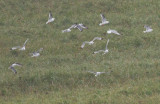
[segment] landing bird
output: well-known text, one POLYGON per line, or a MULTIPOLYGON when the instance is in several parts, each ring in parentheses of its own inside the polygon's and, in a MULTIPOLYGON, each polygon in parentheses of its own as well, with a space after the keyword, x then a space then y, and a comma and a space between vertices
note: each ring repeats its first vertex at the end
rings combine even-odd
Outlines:
POLYGON ((75 23, 77 24, 73 24, 76 26, 73 28, 76 28, 80 30, 82 33, 83 29, 88 29, 88 27, 87 27, 81 23, 79 24, 75 23))
POLYGON ((49 15, 49 17, 47 22, 45 23, 47 24, 52 22, 56 19, 55 18, 54 19, 50 10, 49 15))
POLYGON ((154 30, 149 26, 145 25, 144 27, 146 30, 142 32, 146 33, 151 32, 154 30))
POLYGON ((25 49, 25 46, 27 42, 29 39, 28 39, 24 42, 23 46, 16 46, 11 48, 11 50, 15 50, 18 49, 22 51, 26 50, 25 49))
POLYGON ((62 33, 67 32, 71 32, 71 30, 73 27, 74 29, 76 25, 75 24, 73 25, 67 29, 63 30, 62 29, 62 33))
POLYGON ((103 52, 103 55, 109 52, 108 46, 109 40, 110 39, 108 39, 105 50, 103 50, 95 51, 94 54, 96 54, 100 52, 103 52))
POLYGON ((44 49, 42 48, 41 48, 37 51, 29 54, 33 56, 30 57, 36 57, 40 56, 40 52, 44 49))
POLYGON ((105 72, 99 72, 87 71, 90 73, 94 74, 95 76, 96 77, 102 74, 107 73, 105 72))
POLYGON ((89 41, 82 42, 84 43, 81 45, 81 48, 84 48, 85 44, 89 44, 90 45, 94 44, 94 41, 97 40, 102 40, 102 38, 100 37, 95 37, 93 40, 89 41))
POLYGON ((111 34, 112 33, 118 35, 122 35, 115 30, 110 29, 106 32, 109 34, 111 34))
POLYGON ((101 26, 109 23, 109 21, 107 21, 107 20, 103 14, 100 14, 102 22, 99 24, 101 26))
POLYGON ((22 65, 18 63, 14 63, 7 69, 11 69, 14 73, 15 74, 17 74, 17 72, 14 67, 17 66, 22 66, 22 65))

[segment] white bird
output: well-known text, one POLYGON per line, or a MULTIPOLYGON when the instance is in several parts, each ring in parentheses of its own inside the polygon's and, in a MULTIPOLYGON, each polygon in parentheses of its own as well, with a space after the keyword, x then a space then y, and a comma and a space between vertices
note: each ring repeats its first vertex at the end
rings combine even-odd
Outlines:
POLYGON ((24 42, 23 46, 16 46, 11 48, 11 50, 15 50, 18 49, 22 51, 26 50, 25 49, 25 46, 27 42, 29 39, 28 39, 24 42))
POLYGON ((37 51, 29 54, 33 56, 30 57, 36 57, 40 56, 40 52, 44 49, 42 48, 41 48, 37 51))
POLYGON ((87 27, 81 23, 79 24, 75 23, 74 25, 76 26, 73 28, 76 28, 80 30, 82 33, 83 29, 88 29, 88 27, 87 27))
POLYGON ((102 40, 102 38, 100 37, 95 37, 94 39, 90 41, 86 41, 82 43, 81 48, 84 48, 85 44, 89 44, 90 45, 94 44, 94 41, 97 40, 102 40))
POLYGON ((71 30, 73 27, 74 29, 76 25, 75 24, 73 25, 67 29, 63 30, 62 29, 62 33, 67 32, 71 32, 71 30))
POLYGON ((107 73, 105 72, 99 72, 87 71, 90 73, 94 74, 95 76, 96 77, 102 74, 107 73))
POLYGON ((7 69, 11 69, 14 73, 15 74, 17 74, 17 72, 14 67, 17 66, 22 66, 22 65, 18 63, 14 63, 7 69))
POLYGON ((103 14, 100 14, 102 22, 99 24, 101 26, 109 23, 109 21, 107 21, 107 20, 103 14))
POLYGON ((108 46, 109 40, 110 39, 108 39, 105 50, 103 50, 95 51, 94 54, 96 54, 100 52, 103 52, 103 55, 109 52, 108 46))
POLYGON ((112 33, 118 35, 122 35, 115 30, 110 29, 106 32, 109 34, 111 34, 112 33))
POLYGON ((146 30, 142 32, 146 33, 151 32, 154 30, 149 26, 145 25, 144 27, 146 30))
POLYGON ((54 19, 50 10, 49 15, 49 17, 47 22, 45 23, 47 24, 52 22, 56 19, 55 18, 54 19))

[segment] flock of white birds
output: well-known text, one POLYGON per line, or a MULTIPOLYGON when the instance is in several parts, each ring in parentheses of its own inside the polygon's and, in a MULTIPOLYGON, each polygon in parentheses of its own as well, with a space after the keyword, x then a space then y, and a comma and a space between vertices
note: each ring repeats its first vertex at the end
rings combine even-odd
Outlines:
MULTIPOLYGON (((84 28, 85 29, 89 29, 86 26, 81 23, 78 24, 76 23, 74 24, 70 27, 68 29, 62 30, 62 33, 69 32, 71 32, 71 29, 77 29, 82 32, 84 28)), ((101 40, 104 38, 98 37, 94 37, 96 38, 92 38, 94 39, 90 41, 84 41, 81 46, 81 48, 85 48, 84 47, 86 44, 91 45, 93 45, 95 40, 101 40)), ((27 48, 25 48, 26 44, 27 43, 29 39, 28 39, 24 42, 23 46, 16 46, 11 48, 11 50, 18 50, 23 51, 27 48)), ((109 38, 106 44, 106 46, 104 50, 99 50, 92 53, 96 54, 102 52, 103 52, 103 55, 109 52, 108 46, 109 40, 109 38)), ((106 24, 109 24, 109 20, 108 22, 107 20, 103 14, 100 14, 101 18, 101 24, 100 22, 99 26, 102 26, 106 24)), ((23 65, 18 63, 14 63, 8 68, 10 69, 16 74, 17 72, 14 67, 17 66, 21 66, 23 65)), ((31 57, 36 57, 40 56, 40 52, 44 49, 42 48, 40 48, 39 50, 32 53, 30 53, 31 57)), ((47 22, 45 23, 48 24, 52 22, 54 22, 55 18, 54 19, 51 12, 49 12, 49 17, 47 22)), ((153 30, 150 26, 146 25, 144 27, 146 30, 142 32, 147 33, 152 32, 153 30)), ((109 72, 99 72, 87 71, 90 73, 94 74, 96 77, 102 74, 107 73, 111 73, 109 72)), ((122 35, 115 30, 111 29, 110 28, 107 32, 109 34, 113 34, 111 33, 118 35, 122 35)))

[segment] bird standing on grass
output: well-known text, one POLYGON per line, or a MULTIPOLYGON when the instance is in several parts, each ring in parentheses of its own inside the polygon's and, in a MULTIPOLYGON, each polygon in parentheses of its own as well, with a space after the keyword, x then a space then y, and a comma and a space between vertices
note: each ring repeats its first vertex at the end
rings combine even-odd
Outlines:
POLYGON ((47 24, 52 22, 56 19, 55 18, 54 19, 50 10, 49 15, 49 17, 47 22, 45 23, 47 24))
POLYGON ((18 63, 14 63, 7 69, 11 69, 14 73, 15 74, 17 74, 17 72, 14 67, 17 66, 22 66, 22 65, 18 63))

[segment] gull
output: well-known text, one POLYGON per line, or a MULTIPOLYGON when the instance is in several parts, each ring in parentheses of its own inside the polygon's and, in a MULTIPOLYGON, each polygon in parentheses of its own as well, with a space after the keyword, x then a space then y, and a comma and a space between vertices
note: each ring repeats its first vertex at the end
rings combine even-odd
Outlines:
POLYGON ((82 33, 83 29, 88 29, 88 27, 87 27, 81 23, 79 24, 75 23, 74 25, 76 26, 73 27, 79 29, 82 33))
POLYGON ((111 34, 112 33, 118 35, 122 35, 115 30, 110 29, 106 32, 109 34, 111 34))
POLYGON ((90 45, 94 44, 94 41, 97 40, 102 40, 102 38, 100 37, 95 37, 94 39, 90 41, 86 41, 82 43, 81 48, 84 48, 85 44, 89 44, 90 45))
POLYGON ((71 32, 71 30, 73 27, 74 29, 76 25, 75 24, 73 25, 67 29, 63 30, 62 29, 62 33, 67 32, 71 32))
POLYGON ((14 63, 7 69, 11 69, 14 73, 15 74, 17 74, 17 72, 14 67, 17 66, 22 66, 22 65, 18 63, 14 63))
POLYGON ((95 78, 96 77, 102 74, 107 73, 105 72, 99 72, 87 71, 90 73, 95 74, 95 78))
POLYGON ((47 24, 52 22, 56 19, 55 18, 54 19, 50 10, 49 15, 49 17, 47 22, 45 23, 47 24))
POLYGON ((30 57, 36 57, 40 56, 40 52, 44 49, 42 48, 41 48, 37 51, 29 54, 33 55, 30 57))
POLYGON ((100 52, 103 52, 103 55, 109 52, 108 46, 109 40, 110 39, 108 39, 105 50, 103 50, 95 51, 94 54, 96 54, 100 52))
POLYGON ((145 25, 144 27, 146 30, 142 32, 146 33, 151 32, 154 30, 149 26, 145 25))
POLYGON ((105 74, 109 74, 114 71, 104 72, 99 72, 87 71, 90 73, 94 74, 95 76, 96 77, 102 74, 107 73, 105 74))
POLYGON ((102 22, 99 24, 101 26, 109 23, 109 21, 107 21, 107 20, 103 14, 100 14, 102 22))
POLYGON ((25 49, 25 46, 27 42, 29 39, 28 39, 24 42, 23 46, 16 46, 11 48, 11 50, 15 50, 18 49, 22 51, 26 50, 25 49))

